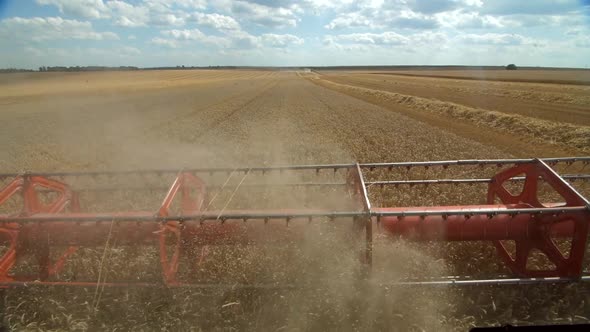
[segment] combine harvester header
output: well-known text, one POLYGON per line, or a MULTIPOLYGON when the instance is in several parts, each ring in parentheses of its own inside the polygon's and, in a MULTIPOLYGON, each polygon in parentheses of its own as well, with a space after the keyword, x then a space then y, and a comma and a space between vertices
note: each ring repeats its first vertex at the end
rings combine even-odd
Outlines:
MULTIPOLYGON (((5 184, 0 193, 0 244, 5 248, 0 254, 0 287, 48 285, 97 286, 100 281, 60 279, 60 273, 83 247, 104 247, 105 241, 124 245, 157 248, 162 277, 160 282, 138 281, 137 285, 204 287, 212 286, 180 275, 178 271, 198 257, 186 257, 198 252, 205 258, 207 246, 255 245, 288 238, 297 239, 307 224, 319 220, 347 225, 359 240, 363 265, 370 271, 373 259, 375 233, 392 242, 402 238, 413 241, 483 241, 493 243, 499 258, 512 275, 480 279, 450 278, 435 280, 398 280, 400 284, 441 285, 575 282, 588 279, 584 272, 590 217, 590 203, 571 183, 590 180, 590 174, 580 174, 590 162, 590 157, 575 158, 481 160, 315 165, 239 168, 218 168, 174 170, 147 170, 131 172, 79 172, 0 174, 5 184), (254 208, 246 202, 252 200, 264 206, 264 198, 248 193, 243 200, 238 198, 241 192, 252 190, 257 193, 280 186, 288 194, 302 188, 341 194, 344 208, 254 208), (397 189, 408 188, 416 196, 415 187, 461 186, 487 186, 487 191, 470 189, 462 196, 451 190, 451 197, 467 197, 446 205, 404 207, 395 205, 397 189), (450 172, 454 178, 408 178, 414 168, 426 174, 450 172), (37 265, 29 274, 16 273, 24 256, 31 256, 37 265), (154 195, 161 202, 142 209, 134 209, 127 201, 131 195, 152 205, 154 195), (549 263, 541 267, 528 264, 534 252, 540 252, 549 263), (484 169, 496 173, 490 177, 456 178, 457 174, 472 174, 484 169), (561 165, 577 170, 575 174, 558 174, 553 167, 561 165), (107 212, 114 205, 128 208, 123 211, 107 212), (221 205, 212 210, 213 202, 221 205), (283 179, 298 179, 294 183, 283 179)), ((114 286, 131 286, 131 281, 113 281, 99 285, 114 286)))

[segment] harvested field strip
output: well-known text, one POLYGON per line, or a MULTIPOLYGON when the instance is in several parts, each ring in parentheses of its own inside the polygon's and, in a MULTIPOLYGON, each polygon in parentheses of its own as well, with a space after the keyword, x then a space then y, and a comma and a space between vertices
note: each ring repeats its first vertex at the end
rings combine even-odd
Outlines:
POLYGON ((590 85, 590 71, 586 70, 520 70, 516 71, 496 70, 440 70, 436 71, 420 71, 402 72, 398 71, 384 72, 377 72, 375 73, 417 77, 430 77, 469 80, 507 82, 543 83, 550 84, 590 85))
POLYGON ((350 74, 352 75, 326 75, 321 77, 337 83, 359 86, 367 88, 417 96, 460 104, 471 107, 487 109, 511 114, 516 113, 526 116, 539 118, 552 121, 565 122, 581 125, 590 125, 590 87, 567 87, 556 85, 486 82, 474 82, 434 78, 408 77, 389 75, 350 74))
POLYGON ((500 112, 468 107, 448 102, 384 91, 371 89, 328 81, 321 79, 312 80, 328 88, 335 88, 340 91, 354 96, 359 95, 367 95, 374 98, 410 107, 417 111, 424 111, 447 117, 468 121, 482 128, 491 127, 509 133, 516 133, 527 136, 536 140, 541 140, 549 144, 558 144, 569 148, 573 147, 583 152, 590 152, 590 127, 549 121, 513 114, 507 114, 500 112))
MULTIPOLYGON (((590 82, 586 81, 564 80, 558 80, 556 79, 539 82, 541 81, 536 79, 514 78, 492 78, 492 79, 473 77, 464 76, 442 75, 414 74, 404 73, 391 73, 391 75, 395 75, 415 77, 427 77, 444 78, 451 79, 474 80, 480 81, 482 80, 486 81, 511 82, 534 83, 560 84, 583 85, 590 85, 590 82)), ((376 73, 379 74, 387 74, 385 73, 376 73)))
MULTIPOLYGON (((437 77, 411 76, 411 80, 403 83, 407 83, 412 81, 421 86, 427 85, 439 88, 444 87, 457 92, 472 92, 503 97, 508 97, 516 99, 539 101, 543 102, 587 106, 590 101, 590 87, 582 86, 569 86, 541 83, 521 83, 497 81, 483 81, 475 83, 458 78, 449 79, 437 77)), ((359 75, 358 77, 368 78, 372 76, 373 80, 381 82, 384 78, 391 82, 398 80, 398 75, 377 73, 372 75, 359 75)))

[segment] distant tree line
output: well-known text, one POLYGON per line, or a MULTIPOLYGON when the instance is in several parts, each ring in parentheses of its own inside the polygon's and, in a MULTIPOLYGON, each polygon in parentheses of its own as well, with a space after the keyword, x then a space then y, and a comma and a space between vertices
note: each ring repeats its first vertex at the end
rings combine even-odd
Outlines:
POLYGON ((210 69, 233 69, 250 68, 254 68, 252 67, 228 66, 188 66, 180 65, 178 66, 170 66, 154 67, 142 68, 142 70, 187 70, 210 69))
POLYGON ((35 70, 25 69, 11 68, 7 68, 1 69, 0 67, 0 73, 9 73, 26 72, 32 72, 35 70))
POLYGON ((260 67, 238 66, 189 66, 180 65, 176 66, 169 66, 155 67, 141 68, 134 66, 121 66, 117 67, 101 66, 44 66, 38 67, 38 70, 14 68, 0 68, 0 73, 32 72, 36 71, 41 72, 71 72, 104 71, 123 71, 146 70, 188 70, 217 69, 221 70, 238 69, 255 69, 262 70, 266 69, 270 70, 277 69, 272 67, 260 67))
POLYGON ((117 67, 99 66, 68 66, 70 67, 62 66, 43 66, 39 67, 38 72, 71 72, 94 71, 122 71, 145 70, 176 70, 199 69, 237 69, 248 68, 252 69, 254 67, 230 66, 189 66, 179 65, 177 66, 167 66, 157 67, 141 68, 133 66, 121 66, 117 67))
POLYGON ((134 66, 121 66, 117 67, 97 66, 71 66, 67 67, 63 66, 39 66, 39 72, 72 72, 95 71, 122 71, 135 70, 139 70, 139 68, 134 66))
MULTIPOLYGON (((187 66, 183 65, 154 67, 118 66, 120 67, 98 66, 42 66, 38 68, 38 72, 71 72, 94 71, 123 71, 146 70, 238 70, 242 69, 255 70, 306 70, 315 71, 338 70, 396 70, 400 71, 405 70, 493 70, 504 69, 508 70, 527 69, 560 70, 566 69, 571 70, 589 70, 582 68, 565 68, 543 67, 518 67, 514 64, 510 64, 506 66, 474 66, 452 65, 425 65, 421 66, 413 65, 383 65, 361 66, 308 66, 304 67, 298 66, 285 66, 281 67, 265 66, 229 66, 225 65, 211 66, 187 66)), ((32 72, 37 70, 13 68, 0 68, 0 73, 32 72)))

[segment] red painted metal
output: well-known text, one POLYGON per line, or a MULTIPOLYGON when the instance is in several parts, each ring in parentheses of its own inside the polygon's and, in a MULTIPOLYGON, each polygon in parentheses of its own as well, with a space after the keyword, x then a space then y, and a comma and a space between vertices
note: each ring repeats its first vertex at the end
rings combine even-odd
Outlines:
MULTIPOLYGON (((61 211, 70 203, 72 196, 72 192, 66 184, 53 180, 38 176, 28 176, 24 176, 18 177, 8 184, 0 193, 0 206, 18 193, 22 195, 23 202, 22 209, 18 213, 19 216, 30 216, 40 213, 56 213, 61 211), (46 203, 41 200, 38 189, 49 190, 57 195, 52 201, 46 203)), ((56 265, 52 265, 49 260, 49 251, 41 239, 42 233, 34 232, 27 237, 20 236, 20 225, 16 224, 5 224, 0 230, 0 238, 8 239, 8 249, 0 259, 0 280, 13 280, 9 275, 10 269, 14 266, 17 260, 19 250, 28 247, 33 247, 39 263, 39 275, 43 280, 58 272, 63 267, 64 261, 69 255, 64 254, 58 261, 56 265)))
MULTIPOLYGON (((269 215, 306 212, 327 216, 332 211, 314 210, 301 211, 276 210, 206 211, 207 187, 202 179, 187 172, 179 172, 157 211, 137 211, 110 213, 95 213, 81 212, 80 197, 66 184, 46 177, 29 175, 17 176, 0 191, 0 206, 18 196, 22 201, 22 209, 12 214, 0 215, 0 239, 7 247, 0 260, 0 283, 15 283, 38 280, 49 285, 59 283, 55 278, 81 246, 105 246, 105 238, 120 245, 150 245, 159 248, 163 282, 171 286, 185 284, 177 276, 182 257, 190 252, 201 252, 200 257, 194 257, 200 264, 207 255, 209 245, 230 244, 249 244, 261 241, 282 241, 302 236, 305 222, 291 222, 287 228, 284 220, 263 217, 269 215), (23 252, 33 252, 39 263, 39 273, 34 276, 17 278, 10 273, 23 252), (177 219, 159 222, 157 218, 194 215, 206 213, 220 216, 218 222, 177 219), (248 222, 224 217, 224 215, 254 214, 259 222, 248 222), (50 261, 50 248, 66 248, 55 262, 50 261), (118 221, 65 221, 107 216, 118 221), (48 203, 41 197, 40 191, 53 193, 48 203), (35 222, 15 222, 15 216, 20 221, 29 218, 35 222), (142 218, 153 221, 147 222, 134 221, 142 218)), ((582 207, 588 203, 557 174, 542 161, 519 164, 496 175, 489 184, 486 205, 385 208, 372 208, 359 164, 349 170, 347 183, 350 195, 357 204, 353 217, 356 231, 365 233, 366 246, 362 259, 370 265, 372 257, 373 223, 380 223, 380 229, 393 237, 401 237, 418 241, 489 241, 495 244, 500 256, 514 274, 524 277, 580 277, 590 218, 589 209, 557 214, 515 214, 510 212, 528 208, 582 207), (555 267, 551 269, 539 271, 528 268, 527 263, 534 249, 543 253, 555 267), (540 203, 538 192, 540 178, 546 183, 563 199, 564 203, 540 203), (523 191, 514 196, 506 188, 506 183, 516 176, 525 176, 523 191), (569 256, 562 252, 555 239, 571 239, 569 256), (487 214, 448 215, 446 212, 455 210, 477 211, 486 210, 487 214), (504 241, 513 241, 516 248, 513 255, 504 241), (401 214, 419 212, 425 215, 400 216, 401 214)))
MULTIPOLYGON (((588 210, 578 213, 565 214, 557 216, 547 215, 530 216, 528 237, 515 240, 516 250, 514 257, 512 257, 504 244, 498 240, 494 242, 500 255, 512 271, 522 276, 541 277, 558 276, 571 277, 580 276, 582 269, 582 265, 588 233, 588 224, 590 220, 590 214, 588 210), (552 269, 540 271, 532 270, 526 266, 533 249, 539 250, 556 266, 552 269), (571 228, 571 242, 568 258, 553 240, 553 228, 571 228)), ((542 162, 534 163, 518 165, 496 175, 489 186, 487 198, 488 203, 492 203, 498 198, 503 204, 527 204, 533 207, 548 207, 548 205, 540 202, 538 190, 541 177, 564 200, 563 207, 584 206, 588 203, 582 198, 562 179, 550 168, 542 162), (505 185, 509 179, 520 174, 525 175, 524 187, 520 193, 514 195, 507 190, 505 185)))
MULTIPOLYGON (((441 215, 422 217, 417 216, 399 217, 381 217, 380 221, 383 230, 389 234, 417 241, 489 241, 512 240, 525 240, 529 238, 533 227, 534 216, 526 214, 512 216, 503 213, 508 213, 510 209, 530 207, 524 204, 515 204, 513 205, 492 205, 458 206, 418 208, 377 208, 373 210, 380 212, 441 211, 464 209, 491 209, 497 212, 497 215, 490 217, 486 215, 462 216, 449 216, 445 218, 441 215)), ((564 237, 571 236, 575 230, 569 224, 561 223, 550 229, 552 237, 564 237)))

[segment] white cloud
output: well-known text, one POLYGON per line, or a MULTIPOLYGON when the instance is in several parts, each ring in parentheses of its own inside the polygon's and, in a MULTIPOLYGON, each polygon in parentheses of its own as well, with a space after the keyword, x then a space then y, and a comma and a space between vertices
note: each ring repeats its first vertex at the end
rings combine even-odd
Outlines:
POLYGON ((238 22, 232 17, 215 13, 206 14, 202 13, 195 13, 190 16, 188 20, 193 21, 200 25, 210 27, 219 30, 225 31, 240 30, 240 26, 238 22))
POLYGON ((53 5, 57 7, 61 13, 68 15, 85 18, 95 19, 108 17, 108 9, 102 0, 36 0, 38 4, 45 5, 53 5))
MULTIPOLYGON (((358 56, 363 56, 363 52, 379 54, 387 54, 393 52, 396 54, 429 54, 426 52, 438 52, 447 50, 450 46, 450 39, 445 33, 433 31, 425 31, 417 33, 402 35, 392 31, 387 31, 382 33, 357 33, 334 35, 328 35, 323 38, 324 50, 346 51, 355 52, 358 56)), ((364 53, 366 57, 370 54, 364 53)))
POLYGON ((357 27, 374 27, 374 21, 368 17, 363 15, 359 13, 346 13, 334 19, 324 27, 331 30, 338 29, 357 27))
MULTIPOLYGON (((134 47, 126 46, 125 46, 118 48, 117 54, 125 56, 135 56, 143 54, 141 53, 143 52, 139 49, 134 47)), ((107 51, 111 51, 109 48, 107 51)))
POLYGON ((139 6, 134 6, 128 3, 123 1, 114 0, 112 1, 108 1, 107 5, 111 12, 113 16, 113 24, 126 27, 137 27, 146 26, 149 19, 149 13, 147 8, 139 6))
POLYGON ((65 48, 50 47, 46 48, 32 47, 25 47, 22 54, 26 61, 31 61, 33 69, 40 65, 55 66, 74 66, 79 65, 83 66, 92 65, 107 65, 111 66, 128 65, 136 65, 137 57, 143 54, 141 50, 133 47, 124 46, 118 47, 101 48, 91 47, 87 48, 83 47, 65 48))
POLYGON ((176 40, 172 39, 168 39, 160 37, 153 37, 151 41, 153 44, 166 47, 172 48, 176 48, 180 46, 179 42, 176 40))
MULTIPOLYGON (((204 10, 207 6, 207 0, 146 0, 131 3, 127 1, 115 0, 36 0, 37 3, 43 5, 52 5, 58 8, 61 13, 72 16, 93 19, 103 19, 111 17, 114 14, 116 22, 121 25, 130 26, 141 26, 147 23, 147 16, 157 16, 153 21, 157 22, 157 17, 162 17, 162 14, 171 14, 192 9, 204 10), (143 17, 140 24, 137 16, 143 17), (122 17, 116 15, 121 13, 122 17), (127 22, 122 24, 119 22, 127 22)), ((159 19, 165 22, 170 21, 170 18, 159 19)), ((170 24, 178 24, 177 19, 170 24)))
POLYGON ((149 7, 163 10, 177 6, 188 9, 197 9, 202 10, 207 7, 207 0, 144 0, 144 3, 149 7))
POLYGON ((427 15, 420 13, 405 10, 400 12, 392 11, 383 12, 382 19, 384 26, 391 27, 403 28, 412 29, 434 29, 439 27, 439 22, 432 16, 427 15))
POLYGON ((168 14, 163 14, 153 15, 150 19, 149 18, 148 25, 161 26, 181 26, 185 24, 185 22, 184 18, 178 16, 170 13, 166 13, 168 14))
POLYGON ((543 15, 523 14, 500 16, 505 24, 512 27, 539 27, 554 26, 559 28, 566 27, 583 26, 587 25, 585 15, 580 13, 575 14, 561 15, 543 15))
POLYGON ((262 46, 259 38, 246 32, 239 32, 231 36, 231 42, 230 47, 234 49, 241 50, 254 49, 259 48, 262 46))
POLYGON ((482 1, 482 5, 478 9, 479 12, 488 14, 499 15, 527 14, 538 15, 552 15, 575 12, 581 10, 583 5, 581 1, 577 0, 543 0, 525 1, 503 0, 495 0, 491 1, 482 1))
POLYGON ((63 14, 79 17, 94 19, 110 19, 113 25, 128 27, 163 26, 181 26, 185 24, 185 19, 188 15, 186 10, 201 9, 206 9, 206 0, 144 0, 140 2, 131 2, 119 0, 36 0, 39 4, 56 6, 63 14))
POLYGON ((388 31, 389 32, 377 33, 358 33, 344 34, 331 36, 327 36, 326 43, 339 42, 343 42, 361 44, 384 45, 402 45, 408 43, 409 39, 397 33, 388 31))
POLYGON ((384 0, 341 0, 337 1, 329 0, 305 0, 300 2, 302 7, 305 8, 310 9, 316 14, 327 11, 328 10, 332 10, 339 13, 348 12, 351 10, 363 10, 361 9, 379 8, 384 5, 388 1, 384 0))
POLYGON ((282 48, 287 47, 293 45, 300 45, 304 43, 303 39, 293 35, 289 34, 263 34, 261 37, 262 42, 266 45, 272 47, 282 48))
POLYGON ((278 28, 295 27, 300 19, 298 16, 302 11, 301 7, 296 4, 292 4, 287 7, 265 5, 252 2, 243 1, 217 0, 214 5, 218 8, 232 14, 232 16, 241 21, 248 22, 261 26, 271 28, 278 28))
POLYGON ((341 13, 324 27, 328 29, 340 29, 362 27, 373 29, 388 29, 393 28, 422 30, 425 29, 435 29, 440 25, 434 16, 424 14, 405 8, 401 9, 381 8, 368 8, 345 13, 341 13))
POLYGON ((496 0, 485 1, 475 0, 397 0, 393 1, 363 0, 352 3, 348 1, 340 2, 321 1, 315 8, 334 11, 335 17, 323 27, 333 30, 342 29, 366 28, 374 30, 402 29, 421 30, 434 30, 441 27, 448 27, 460 29, 493 29, 538 26, 553 26, 580 25, 584 24, 586 15, 583 10, 590 10, 590 5, 582 5, 578 0, 550 0, 528 1, 496 0))
POLYGON ((414 46, 427 46, 433 48, 445 48, 449 40, 448 36, 445 33, 436 31, 427 31, 407 36, 410 40, 410 44, 414 46))
POLYGON ((165 2, 147 2, 139 5, 135 5, 119 0, 110 0, 106 4, 111 13, 113 24, 118 26, 129 27, 164 26, 181 26, 185 24, 185 20, 182 13, 172 11, 167 7, 165 2))
POLYGON ((34 41, 55 40, 71 39, 92 40, 120 39, 114 32, 98 32, 94 30, 91 23, 75 20, 69 20, 58 17, 39 17, 29 18, 13 17, 1 21, 0 26, 0 34, 15 41, 28 40, 34 41))
POLYGON ((457 38, 461 43, 466 44, 499 45, 513 45, 532 44, 535 42, 531 39, 518 34, 510 34, 488 33, 485 34, 467 34, 461 35, 457 38))
POLYGON ((156 37, 151 40, 153 44, 171 48, 192 47, 196 43, 201 44, 205 44, 222 49, 241 50, 256 49, 265 47, 276 48, 286 48, 291 46, 300 45, 304 43, 303 39, 291 34, 263 34, 259 36, 252 35, 243 31, 235 31, 231 34, 223 36, 219 36, 207 35, 198 29, 187 29, 183 30, 173 29, 161 31, 162 37, 156 37))
POLYGON ((427 14, 433 14, 452 10, 464 4, 460 1, 454 0, 439 0, 435 1, 429 0, 408 0, 406 3, 411 10, 422 13, 427 14))
POLYGON ((207 44, 222 47, 229 47, 230 41, 224 37, 206 35, 197 29, 185 29, 183 30, 173 29, 171 30, 167 30, 161 31, 161 34, 167 38, 156 37, 152 39, 152 43, 163 46, 174 47, 174 48, 189 45, 194 45, 195 42, 199 44, 207 44))
POLYGON ((171 37, 178 40, 198 40, 204 38, 205 36, 200 30, 196 29, 191 29, 193 30, 168 30, 162 31, 163 35, 171 37))
MULTIPOLYGON (((187 58, 225 64, 260 63, 269 62, 287 64, 291 61, 331 64, 335 56, 344 64, 385 62, 408 63, 475 63, 505 61, 504 54, 510 54, 510 62, 535 64, 557 64, 586 65, 590 47, 587 19, 588 2, 579 0, 546 0, 524 1, 500 0, 214 0, 33 0, 40 6, 32 7, 31 13, 16 12, 6 15, 19 16, 0 20, 0 42, 3 50, 11 50, 2 54, 3 62, 19 64, 27 57, 43 62, 43 56, 73 59, 68 50, 86 62, 84 43, 50 43, 70 46, 43 53, 48 40, 102 40, 119 38, 115 33, 98 29, 110 25, 132 28, 145 27, 137 32, 127 29, 121 30, 126 42, 140 48, 133 50, 103 43, 131 57, 146 44, 158 45, 162 48, 154 47, 159 56, 146 52, 132 61, 136 64, 157 61, 156 65, 164 65, 187 58), (36 15, 35 10, 47 11, 48 6, 63 17, 23 18, 36 15), (317 47, 322 41, 325 46, 319 52, 317 47), (101 20, 100 26, 92 20, 101 20)), ((107 57, 103 49, 87 49, 91 59, 118 59, 116 55, 107 57)))
POLYGON ((488 15, 481 15, 476 12, 466 12, 461 10, 448 12, 440 13, 435 16, 443 27, 448 27, 460 29, 488 29, 501 28, 510 23, 499 17, 488 15))

